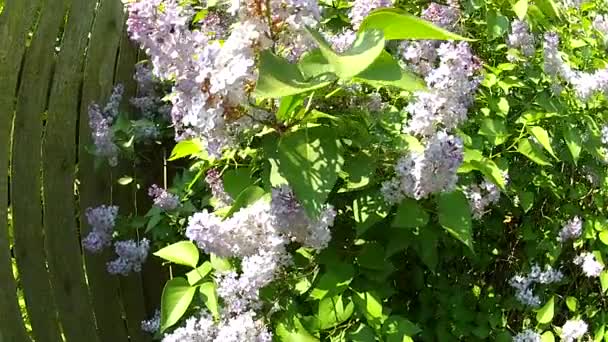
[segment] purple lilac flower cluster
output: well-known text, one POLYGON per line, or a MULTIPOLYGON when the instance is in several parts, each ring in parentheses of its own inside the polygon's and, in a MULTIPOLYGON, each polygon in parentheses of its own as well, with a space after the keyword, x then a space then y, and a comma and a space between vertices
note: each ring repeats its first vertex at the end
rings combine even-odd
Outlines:
POLYGON ((489 206, 498 202, 500 198, 500 189, 493 183, 485 180, 480 184, 474 184, 464 187, 463 191, 469 202, 471 208, 471 212, 474 219, 479 220, 488 212, 488 208, 489 206))
POLYGON ((150 241, 145 238, 138 242, 134 240, 119 241, 115 243, 115 253, 117 254, 118 258, 112 261, 108 262, 107 267, 108 272, 111 274, 127 276, 130 272, 140 272, 143 264, 147 258, 150 246, 150 241))
POLYGON ((577 216, 570 220, 564 225, 559 233, 558 241, 563 243, 569 240, 573 240, 578 238, 581 236, 582 232, 583 221, 577 216))
MULTIPOLYGON (((507 44, 510 48, 519 50, 523 55, 525 57, 532 57, 535 53, 536 50, 535 45, 535 40, 534 35, 530 32, 530 28, 528 24, 524 21, 515 19, 511 24, 511 32, 507 38, 507 44)), ((514 61, 514 56, 508 54, 507 58, 511 61, 514 61)))
POLYGON ((118 154, 119 150, 114 141, 114 135, 111 127, 118 114, 118 108, 121 101, 124 89, 122 85, 116 85, 106 105, 103 109, 97 104, 90 105, 88 110, 89 124, 95 149, 94 154, 99 157, 107 159, 110 166, 116 166, 118 163, 118 154))
POLYGON ((393 5, 392 0, 355 0, 351 9, 349 13, 349 17, 351 20, 351 24, 355 30, 358 30, 360 25, 367 16, 374 10, 381 8, 392 7, 393 5))
POLYGON ((85 213, 88 225, 92 228, 89 233, 82 241, 83 248, 92 253, 98 253, 104 248, 110 246, 113 232, 119 208, 116 206, 107 206, 103 205, 95 208, 88 208, 85 213))
POLYGON ((527 329, 517 334, 513 337, 513 342, 541 342, 542 340, 541 335, 535 331, 530 329, 527 329))
POLYGON ((550 265, 546 265, 544 271, 537 265, 533 265, 528 275, 516 275, 510 279, 509 283, 516 291, 516 297, 522 304, 533 307, 538 307, 541 303, 540 299, 533 291, 534 284, 550 284, 558 282, 563 279, 563 275, 561 271, 553 269, 550 265))
POLYGON ((159 187, 158 185, 154 184, 148 190, 148 194, 153 200, 154 205, 159 208, 165 211, 170 211, 176 209, 180 204, 180 200, 178 196, 169 192, 165 189, 159 187))
POLYGON ((219 202, 218 207, 224 207, 232 204, 233 200, 231 196, 225 191, 223 181, 220 172, 216 169, 211 169, 207 171, 205 181, 208 185, 214 198, 219 202))
POLYGON ((141 330, 148 333, 153 334, 157 333, 160 329, 160 320, 161 322, 160 314, 160 310, 156 310, 154 314, 151 318, 147 320, 143 320, 141 323, 141 330))

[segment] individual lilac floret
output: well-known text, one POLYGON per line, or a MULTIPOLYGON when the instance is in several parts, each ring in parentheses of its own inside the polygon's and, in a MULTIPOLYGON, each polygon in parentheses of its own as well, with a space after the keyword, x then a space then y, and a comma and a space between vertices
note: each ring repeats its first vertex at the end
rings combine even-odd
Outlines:
POLYGON ((567 241, 576 239, 581 236, 582 232, 583 221, 577 216, 570 220, 564 225, 559 234, 558 241, 562 242, 562 243, 567 241))
POLYGON ((208 185, 214 198, 218 200, 219 204, 219 207, 223 207, 231 205, 233 202, 232 198, 225 190, 222 178, 220 172, 216 169, 209 169, 206 174, 205 181, 208 185))
POLYGON ((148 320, 143 320, 141 323, 141 330, 148 333, 153 334, 157 333, 160 329, 160 310, 156 310, 154 316, 148 320))
POLYGON ((159 208, 165 211, 170 211, 176 209, 180 204, 180 200, 178 196, 169 192, 165 189, 159 187, 158 185, 154 184, 148 189, 148 194, 153 200, 154 205, 159 208))
POLYGON ((588 252, 584 252, 575 258, 573 263, 580 266, 584 274, 588 277, 599 277, 605 266, 598 261, 597 260, 594 254, 588 252))
POLYGON ((480 184, 474 184, 464 187, 464 193, 468 200, 470 205, 473 218, 477 220, 481 219, 488 211, 489 206, 498 202, 500 198, 500 189, 493 183, 485 180, 480 184))
POLYGON ((530 272, 526 275, 515 275, 510 279, 509 283, 516 291, 515 295, 518 301, 527 306, 538 307, 541 303, 540 297, 534 294, 533 289, 535 284, 550 284, 558 282, 563 279, 563 275, 561 271, 553 269, 550 265, 546 265, 544 271, 537 265, 532 265, 530 272))
POLYGON ((541 335, 535 331, 530 329, 527 329, 522 332, 519 333, 513 337, 513 342, 542 342, 541 335))
POLYGON ((386 200, 391 203, 397 203, 407 196, 416 199, 425 198, 434 193, 447 192, 451 191, 455 188, 458 178, 456 172, 463 160, 463 147, 462 142, 459 138, 440 131, 428 140, 424 152, 412 151, 400 159, 395 166, 396 177, 382 184, 382 192, 386 200))
POLYGON ((374 10, 381 8, 392 7, 393 5, 392 0, 355 0, 349 14, 353 28, 357 30, 365 18, 374 10))
MULTIPOLYGON (((519 20, 515 19, 511 24, 511 32, 507 38, 507 45, 511 48, 520 50, 522 54, 526 57, 532 57, 535 53, 535 40, 533 35, 530 31, 528 24, 524 21, 519 20)), ((512 56, 507 56, 511 57, 512 60, 512 56)))
POLYGON ((115 243, 115 251, 118 256, 118 258, 112 261, 107 264, 108 273, 126 276, 132 272, 140 272, 143 264, 147 258, 150 246, 150 241, 144 238, 139 243, 133 240, 119 241, 115 243))
POLYGON ((566 321, 562 328, 562 334, 561 332, 562 341, 567 342, 572 342, 576 341, 581 338, 586 334, 588 329, 588 325, 584 321, 579 319, 571 320, 566 321))
POLYGON ((94 155, 107 159, 110 166, 116 166, 118 163, 118 147, 113 140, 114 136, 111 126, 118 115, 118 109, 124 89, 122 85, 116 85, 110 98, 103 110, 99 105, 95 104, 90 105, 88 110, 89 122, 89 126, 91 130, 91 134, 95 148, 94 155))
POLYGON ((95 208, 87 208, 85 215, 88 223, 91 228, 91 230, 87 236, 83 239, 82 244, 86 250, 92 253, 98 253, 104 248, 110 246, 111 244, 112 235, 118 213, 118 206, 107 206, 103 205, 95 208))

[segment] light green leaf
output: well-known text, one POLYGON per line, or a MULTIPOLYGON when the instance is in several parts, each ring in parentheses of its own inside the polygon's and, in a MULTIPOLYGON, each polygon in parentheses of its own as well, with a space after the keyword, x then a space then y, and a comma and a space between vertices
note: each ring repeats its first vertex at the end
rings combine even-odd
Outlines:
POLYGON ((600 273, 600 283, 602 291, 602 293, 605 293, 608 289, 608 270, 605 270, 600 273))
POLYGON ((599 233, 598 236, 600 240, 603 244, 608 245, 608 230, 604 230, 599 233))
POLYGON ((549 159, 539 147, 528 139, 523 139, 519 140, 517 152, 519 152, 534 162, 540 165, 545 166, 551 166, 549 159))
POLYGON ((183 140, 177 143, 173 149, 170 156, 168 160, 171 161, 186 157, 198 156, 204 159, 203 155, 206 156, 206 152, 203 144, 200 139, 191 139, 189 140, 183 140))
POLYGON ((222 258, 212 253, 210 255, 210 262, 214 269, 220 272, 224 272, 232 270, 232 266, 229 260, 225 258, 222 258))
POLYGON ((545 331, 541 336, 541 342, 554 342, 555 340, 554 334, 550 331, 545 331))
POLYGON ((273 54, 269 50, 265 50, 260 53, 259 69, 259 77, 254 94, 260 98, 280 98, 286 96, 294 95, 325 87, 331 83, 335 78, 331 74, 325 73, 310 79, 305 79, 297 65, 288 63, 288 61, 273 54))
POLYGON ((209 274, 213 269, 213 267, 209 261, 205 261, 202 265, 193 270, 186 273, 186 277, 188 280, 189 284, 193 286, 198 283, 198 282, 209 274))
POLYGON ((508 32, 509 26, 510 26, 508 18, 497 12, 493 10, 489 10, 487 13, 486 18, 488 34, 492 39, 496 38, 501 37, 508 32))
POLYGON ((123 185, 127 185, 133 182, 133 178, 129 176, 125 176, 123 177, 122 177, 117 180, 118 184, 123 185))
POLYGON ((333 188, 344 161, 342 157, 335 131, 328 127, 319 126, 311 128, 306 127, 284 135, 279 142, 277 154, 279 163, 278 167, 280 174, 288 180, 296 196, 306 210, 310 217, 315 218, 320 214, 329 193, 333 188))
POLYGON ((188 266, 195 268, 198 263, 199 257, 199 252, 197 246, 190 241, 181 241, 163 248, 153 254, 165 260, 178 264, 188 266))
POLYGON ((391 86, 410 91, 420 90, 426 88, 425 82, 413 73, 409 71, 402 69, 399 64, 389 52, 383 50, 382 52, 371 65, 362 72, 355 76, 355 80, 364 82, 376 87, 391 86))
POLYGON ((405 337, 412 337, 422 332, 422 331, 418 326, 407 319, 401 316, 394 315, 396 316, 390 316, 384 323, 382 328, 384 336, 386 336, 386 342, 403 342, 405 337))
POLYGON ((479 130, 479 134, 485 136, 493 145, 497 146, 504 143, 510 135, 503 121, 496 119, 486 118, 482 123, 479 130))
POLYGON ((518 19, 522 20, 525 18, 528 8, 528 1, 530 0, 519 0, 514 4, 512 8, 516 15, 517 15, 518 19))
POLYGON ((256 202, 262 198, 266 193, 263 189, 257 186, 249 186, 242 191, 237 197, 231 207, 229 211, 225 215, 224 219, 231 217, 235 213, 244 208, 256 202))
POLYGON ((294 315, 290 316, 285 316, 281 319, 280 319, 275 328, 275 334, 279 342, 319 342, 319 339, 316 338, 307 331, 302 324, 299 318, 294 315))
POLYGON ((574 126, 570 126, 563 129, 563 137, 566 144, 575 163, 577 163, 581 153, 582 149, 582 134, 574 126))
POLYGON ((170 280, 166 283, 162 293, 161 302, 161 332, 177 323, 187 310, 193 298, 196 291, 196 287, 192 287, 185 278, 176 277, 170 280))
POLYGON ((205 282, 199 286, 199 291, 203 297, 203 301, 208 309, 215 318, 219 318, 219 311, 218 300, 216 290, 216 286, 214 282, 205 282))
POLYGON ((342 296, 327 297, 320 301, 317 317, 319 324, 319 330, 325 330, 334 327, 347 320, 354 313, 354 303, 348 298, 345 302, 342 296))
POLYGON ((359 32, 362 32, 374 29, 383 31, 386 40, 391 40, 421 39, 438 40, 471 40, 441 28, 429 22, 415 16, 411 15, 404 11, 396 8, 383 8, 374 11, 368 15, 360 25, 359 32))
POLYGON ((578 301, 575 297, 569 296, 566 299, 566 304, 569 310, 576 313, 578 305, 578 301))
POLYGON ((385 41, 382 32, 378 30, 368 30, 359 33, 355 41, 350 49, 340 54, 332 50, 330 45, 320 33, 310 28, 306 28, 319 47, 320 51, 331 66, 334 73, 342 79, 348 80, 362 72, 369 67, 384 50, 385 41))
POLYGON ((348 287, 354 276, 354 269, 352 265, 343 263, 343 264, 332 265, 332 267, 327 269, 320 275, 319 279, 315 284, 309 296, 314 299, 319 300, 329 296, 335 296, 340 294, 348 287))
POLYGON ((554 297, 551 297, 551 298, 543 307, 538 310, 537 311, 536 318, 539 324, 546 324, 550 323, 553 319, 554 315, 554 297))
POLYGON ((381 329, 383 323, 387 317, 383 312, 383 308, 381 300, 377 296, 370 292, 354 292, 353 300, 354 300, 356 306, 366 319, 368 324, 373 328, 377 330, 381 329))
POLYGON ((545 16, 552 18, 556 18, 560 16, 558 7, 554 1, 552 0, 534 0, 534 2, 542 12, 545 16))
POLYGON ((537 126, 528 126, 527 128, 529 133, 532 134, 543 147, 546 150, 557 160, 559 160, 555 154, 552 148, 549 136, 546 130, 541 127, 537 126))
POLYGON ((437 201, 438 207, 438 216, 439 222, 443 228, 463 243, 473 251, 472 228, 471 216, 469 203, 463 193, 459 191, 452 191, 454 192, 440 194, 437 201))
POLYGON ((424 227, 428 223, 429 217, 428 213, 424 209, 418 202, 409 198, 405 198, 400 204, 395 215, 395 217, 392 223, 392 227, 400 227, 409 228, 424 227))

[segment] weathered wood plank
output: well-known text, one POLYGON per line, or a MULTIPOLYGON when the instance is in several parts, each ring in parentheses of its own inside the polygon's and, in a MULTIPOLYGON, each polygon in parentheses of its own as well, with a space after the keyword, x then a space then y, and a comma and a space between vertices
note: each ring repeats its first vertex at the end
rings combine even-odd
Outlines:
POLYGON ((85 279, 76 214, 76 206, 74 192, 74 178, 76 170, 76 145, 77 123, 79 112, 79 93, 83 78, 84 55, 89 33, 95 13, 95 1, 74 0, 71 6, 51 90, 43 153, 44 215, 44 225, 46 236, 47 259, 61 324, 67 342, 87 341, 94 342, 99 340, 96 329, 91 300, 85 279))
MULTIPOLYGON (((131 341, 137 342, 150 340, 150 336, 141 330, 141 321, 146 318, 142 278, 140 273, 134 273, 126 277, 120 277, 120 291, 126 318, 128 331, 131 341)), ((121 112, 128 113, 132 112, 133 108, 129 104, 129 100, 136 95, 137 89, 137 85, 133 77, 138 55, 138 51, 130 41, 125 31, 122 36, 115 79, 115 83, 124 85, 124 93, 123 100, 121 104, 121 112)), ((124 210, 135 214, 135 193, 136 191, 135 182, 125 186, 118 184, 115 179, 124 175, 132 175, 134 171, 133 163, 128 161, 121 161, 113 174, 114 178, 113 187, 113 191, 114 203, 118 205, 124 210)), ((132 232, 131 238, 137 238, 136 232, 132 232)))
POLYGON ((44 234, 42 224, 41 185, 40 175, 41 167, 41 145, 44 115, 55 56, 55 41, 67 10, 65 1, 54 2, 45 1, 41 11, 40 19, 25 58, 17 102, 13 136, 11 201, 13 210, 16 261, 18 266, 22 285, 35 340, 41 342, 46 341, 53 342, 60 341, 60 336, 55 303, 51 288, 44 250, 44 234))
POLYGON ((34 1, 8 0, 0 17, 0 342, 20 342, 31 341, 25 330, 16 294, 16 285, 12 270, 8 231, 8 177, 9 153, 14 107, 14 98, 22 59, 25 48, 24 42, 31 13, 38 4, 34 1), (14 14, 9 16, 8 12, 14 14))
MULTIPOLYGON (((90 104, 94 102, 106 101, 112 89, 116 55, 122 31, 123 21, 122 5, 120 0, 101 0, 99 5, 90 40, 88 53, 86 61, 80 114, 78 178, 80 182, 81 233, 84 237, 90 230, 86 222, 84 215, 86 208, 111 203, 111 180, 110 171, 106 168, 95 170, 93 157, 86 149, 92 142, 87 111, 90 104)), ((119 288, 118 279, 106 272, 106 264, 113 253, 107 251, 99 255, 85 254, 86 269, 100 338, 101 341, 127 341, 128 337, 119 296, 119 288)))

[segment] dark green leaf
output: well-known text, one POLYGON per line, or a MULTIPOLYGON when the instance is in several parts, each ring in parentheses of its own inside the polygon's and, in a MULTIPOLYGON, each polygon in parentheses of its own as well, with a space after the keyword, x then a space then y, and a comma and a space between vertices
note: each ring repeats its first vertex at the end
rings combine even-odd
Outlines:
POLYGON ((332 267, 327 269, 321 275, 310 293, 310 297, 317 300, 320 300, 329 296, 333 296, 341 294, 348 286, 352 280, 354 275, 354 267, 350 264, 339 264, 337 265, 332 265, 332 267))
POLYGON ((405 337, 412 337, 423 331, 420 328, 410 321, 404 317, 395 315, 396 316, 391 316, 384 322, 382 330, 384 335, 386 336, 386 342, 403 342, 405 337))
POLYGON ((225 216, 225 218, 232 216, 236 212, 237 212, 241 209, 246 207, 256 202, 262 198, 266 193, 263 189, 257 186, 249 186, 242 191, 237 197, 232 205, 230 209, 225 216))
POLYGON ((393 221, 392 224, 393 227, 401 227, 408 228, 423 227, 428 223, 429 217, 428 213, 424 209, 418 202, 409 198, 407 198, 401 202, 398 208, 393 221))
POLYGON ((374 62, 362 72, 354 77, 355 79, 369 84, 376 87, 391 86, 410 91, 418 90, 426 88, 425 82, 413 73, 409 71, 402 69, 399 64, 390 53, 383 51, 374 62))
POLYGON ((518 147, 517 151, 527 157, 534 162, 540 165, 545 166, 551 166, 549 159, 544 153, 541 148, 534 143, 529 140, 524 138, 519 141, 518 147))
POLYGON ((473 251, 472 228, 471 216, 469 203, 463 193, 459 191, 452 191, 454 192, 440 194, 437 201, 438 203, 438 211, 439 221, 443 228, 463 243, 473 251))

